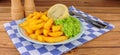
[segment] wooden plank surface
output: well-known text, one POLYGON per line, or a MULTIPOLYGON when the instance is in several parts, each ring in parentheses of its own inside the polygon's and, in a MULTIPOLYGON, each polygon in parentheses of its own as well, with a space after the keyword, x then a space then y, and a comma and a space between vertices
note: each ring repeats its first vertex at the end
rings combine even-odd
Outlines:
MULTIPOLYGON (((90 7, 88 6, 97 7, 112 7, 110 6, 115 7, 119 7, 120 6, 119 3, 120 5, 120 0, 93 0, 95 1, 87 0, 35 0, 36 6, 52 6, 52 5, 57 3, 61 3, 65 4, 69 6, 69 5, 80 6, 81 7, 82 6, 83 7, 85 6, 90 7)), ((4 7, 3 6, 3 5, 6 6, 10 6, 10 0, 0 0, 1 5, 0 6, 4 7)), ((23 1, 25 0, 21 0, 23 1)))
MULTIPOLYGON (((119 52, 120 48, 83 48, 79 47, 77 48, 76 48, 67 53, 63 54, 64 55, 119 55, 120 51, 119 52)), ((4 55, 2 54, 7 55, 19 55, 19 54, 15 48, 0 48, 0 55, 4 55), (6 52, 7 52, 7 53, 6 54, 6 52)))
MULTIPOLYGON (((77 9, 79 9, 83 11, 99 18, 107 22, 111 23, 115 25, 115 29, 114 29, 111 31, 87 43, 72 50, 62 55, 120 55, 120 0, 92 0, 94 1, 88 0, 46 0, 48 1, 44 0, 35 0, 37 11, 44 11, 48 10, 48 8, 54 4, 58 3, 62 3, 67 5, 68 6, 74 5, 77 9)), ((19 53, 13 44, 6 32, 3 26, 3 24, 8 22, 12 21, 11 17, 10 8, 10 0, 0 0, 0 55, 20 55, 19 53)), ((21 0, 23 1, 25 0, 21 0)))

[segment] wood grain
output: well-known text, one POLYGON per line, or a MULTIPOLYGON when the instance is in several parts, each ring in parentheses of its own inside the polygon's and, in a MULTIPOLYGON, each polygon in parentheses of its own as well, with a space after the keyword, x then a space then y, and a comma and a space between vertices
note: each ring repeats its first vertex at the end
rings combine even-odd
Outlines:
MULTIPOLYGON (((65 4, 69 6, 69 5, 80 6, 81 7, 82 6, 83 7, 85 6, 90 7, 88 6, 97 7, 119 7, 120 6, 119 3, 120 5, 120 0, 93 0, 95 1, 87 0, 46 0, 48 1, 44 0, 35 0, 36 6, 52 6, 52 5, 57 3, 61 3, 65 4)), ((10 6, 10 0, 4 0, 0 1, 0 3, 1 5, 0 6, 3 6, 3 5, 6 6, 10 6)), ((23 2, 25 1, 23 0, 22 0, 23 2)))
MULTIPOLYGON (((111 13, 106 14, 102 13, 104 14, 96 13, 87 13, 92 15, 103 20, 118 21, 120 21, 120 17, 119 19, 120 15, 120 14, 109 14, 111 13)), ((1 17, 0 22, 1 20, 5 21, 12 20, 11 17, 11 13, 5 13, 7 12, 2 13, 1 11, 0 15, 0 19, 1 17)))
POLYGON ((120 51, 120 48, 81 48, 79 47, 77 48, 76 49, 69 52, 65 54, 62 55, 119 55, 120 55, 119 53, 120 53, 119 49, 120 51), (68 53, 69 53, 70 54, 68 54, 68 53))
POLYGON ((17 50, 18 49, 12 48, 0 48, 0 55, 20 55, 17 50))
MULTIPOLYGON (((120 8, 120 7, 113 7, 115 8, 111 7, 83 7, 75 6, 76 8, 82 11, 89 13, 110 13, 114 14, 118 13, 119 15, 120 11, 119 12, 120 8), (107 11, 106 12, 106 10, 107 10, 107 11)), ((50 6, 38 6, 36 7, 37 11, 47 11, 50 6)), ((5 7, 7 6, 3 7, 0 7, 0 13, 9 12, 10 12, 10 6, 5 7), (2 8, 2 9, 1 10, 1 8, 2 8)), ((52 6, 52 5, 51 4, 51 6, 52 6)), ((69 7, 69 6, 68 5, 68 7, 69 7)))
MULTIPOLYGON (((119 52, 120 48, 83 48, 79 47, 77 48, 76 48, 72 50, 67 53, 62 54, 65 55, 119 55, 120 50, 119 52)), ((19 55, 19 54, 15 48, 0 48, 0 55, 4 55, 2 54, 7 55, 19 55), (6 54, 6 52, 7 52, 7 53, 6 54)))
MULTIPOLYGON (((109 32, 108 32, 93 40, 84 44, 84 45, 78 47, 62 55, 120 55, 120 0, 92 0, 94 1, 88 0, 35 0, 35 4, 36 4, 37 11, 46 11, 50 8, 49 7, 57 3, 61 3, 66 4, 69 8, 69 6, 73 5, 78 9, 92 15, 101 19, 114 25, 115 25, 115 28, 109 32)), ((3 24, 8 22, 12 21, 11 17, 10 8, 10 0, 0 0, 0 55, 20 55, 19 53, 13 44, 5 30, 5 27, 4 29, 3 24)), ((21 1, 24 2, 24 0, 21 1)))

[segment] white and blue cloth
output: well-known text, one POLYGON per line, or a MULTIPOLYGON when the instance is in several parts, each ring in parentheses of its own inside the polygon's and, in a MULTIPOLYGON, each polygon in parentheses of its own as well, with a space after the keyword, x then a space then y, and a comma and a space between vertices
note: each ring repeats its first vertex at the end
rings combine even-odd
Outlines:
POLYGON ((69 6, 69 10, 74 10, 81 14, 86 16, 92 19, 103 23, 107 25, 108 27, 104 29, 99 29, 95 27, 94 27, 88 23, 81 19, 82 22, 85 26, 86 31, 85 32, 82 36, 82 37, 76 40, 66 44, 56 45, 42 45, 30 42, 20 36, 17 29, 17 26, 19 22, 20 21, 22 20, 17 21, 13 21, 8 23, 5 23, 4 26, 5 27, 7 32, 10 37, 10 38, 17 49, 20 53, 22 55, 60 55, 73 49, 74 48, 84 44, 85 43, 96 38, 105 33, 113 29, 114 27, 115 26, 111 24, 103 21, 95 17, 85 13, 79 10, 76 10, 76 7, 75 9, 72 5, 70 8, 69 6))

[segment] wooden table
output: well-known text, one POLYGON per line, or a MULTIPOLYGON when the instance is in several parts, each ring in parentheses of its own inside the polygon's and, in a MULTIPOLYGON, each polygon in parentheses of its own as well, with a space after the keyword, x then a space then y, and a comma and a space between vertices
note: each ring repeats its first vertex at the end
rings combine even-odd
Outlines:
MULTIPOLYGON (((100 37, 93 40, 87 43, 72 50, 62 55, 120 55, 120 0, 80 0, 82 1, 77 0, 73 1, 75 0, 44 0, 46 1, 42 0, 35 0, 36 4, 36 7, 38 11, 44 11, 46 10, 51 6, 56 3, 62 3, 67 5, 68 6, 73 5, 79 9, 90 14, 99 18, 107 22, 114 24, 117 27, 111 31, 105 34, 100 36, 100 37)), ((11 21, 10 12, 10 1, 8 0, 1 0, 0 3, 0 55, 20 55, 19 53, 11 41, 5 30, 3 26, 4 23, 9 22, 11 21)))

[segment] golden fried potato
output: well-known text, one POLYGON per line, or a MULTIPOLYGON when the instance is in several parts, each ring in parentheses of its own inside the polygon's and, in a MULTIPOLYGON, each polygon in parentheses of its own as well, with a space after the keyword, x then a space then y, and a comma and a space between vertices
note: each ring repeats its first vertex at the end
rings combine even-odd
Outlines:
POLYGON ((48 35, 54 37, 63 35, 63 32, 61 31, 57 31, 59 32, 52 32, 48 33, 48 35))
POLYGON ((49 20, 47 19, 49 18, 45 15, 42 15, 41 19, 45 21, 49 20))
POLYGON ((36 29, 38 29, 43 28, 46 22, 42 22, 42 23, 36 25, 36 29))
POLYGON ((35 15, 31 14, 27 16, 26 19, 27 20, 31 19, 31 18, 35 15))
POLYGON ((37 20, 35 19, 39 19, 40 16, 41 18, 41 14, 38 14, 32 17, 34 18, 31 19, 37 20))
POLYGON ((28 24, 32 26, 33 25, 37 24, 37 21, 36 23, 37 20, 33 20, 30 22, 31 21, 27 22, 30 23, 28 24))
POLYGON ((55 32, 56 31, 60 31, 61 30, 61 26, 60 25, 58 26, 54 26, 53 24, 52 29, 52 31, 55 32))
POLYGON ((45 37, 44 35, 43 39, 47 42, 51 43, 55 42, 59 42, 67 40, 69 38, 67 36, 63 36, 51 37, 45 37))
POLYGON ((36 21, 36 24, 42 23, 43 21, 44 20, 40 19, 36 21))
POLYGON ((22 27, 28 25, 28 22, 22 22, 24 23, 21 23, 18 25, 22 27))
POLYGON ((50 31, 46 29, 43 29, 43 32, 44 36, 48 36, 48 34, 50 31))
POLYGON ((29 20, 29 25, 33 26, 31 25, 37 25, 43 22, 43 20, 33 20, 30 22, 29 20))
POLYGON ((25 34, 29 36, 31 38, 42 42, 46 42, 50 43, 63 41, 68 39, 68 37, 67 36, 63 36, 64 34, 61 30, 62 26, 56 26, 52 23, 55 21, 51 18, 49 18, 46 16, 47 12, 42 13, 40 12, 34 12, 34 13, 27 16, 25 21, 19 25, 19 26, 25 30, 25 34))
POLYGON ((37 39, 37 35, 33 34, 30 34, 29 37, 36 40, 37 39))
POLYGON ((42 14, 39 12, 34 12, 34 13, 27 16, 26 21, 32 22, 32 21, 40 18, 42 14))
POLYGON ((35 31, 35 35, 39 35, 43 33, 43 30, 42 29, 38 29, 36 30, 35 31))
POLYGON ((46 22, 44 22, 37 24, 33 24, 29 25, 29 27, 31 30, 35 30, 40 29, 43 27, 46 22))
POLYGON ((29 34, 32 34, 34 31, 30 29, 30 28, 25 26, 25 27, 22 28, 29 34))
POLYGON ((36 26, 37 28, 37 25, 30 25, 28 26, 30 30, 37 30, 36 26))
POLYGON ((38 35, 37 38, 38 41, 44 42, 43 36, 44 37, 43 35, 38 35))
POLYGON ((48 19, 48 20, 44 26, 44 28, 49 30, 53 23, 53 19, 49 18, 51 19, 48 19))

